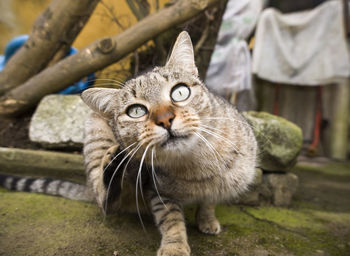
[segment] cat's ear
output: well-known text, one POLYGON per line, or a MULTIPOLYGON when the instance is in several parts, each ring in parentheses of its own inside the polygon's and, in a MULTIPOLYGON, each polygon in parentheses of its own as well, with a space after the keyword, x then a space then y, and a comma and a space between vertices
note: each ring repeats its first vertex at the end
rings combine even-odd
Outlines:
POLYGON ((113 115, 113 109, 115 109, 115 105, 117 102, 117 98, 119 89, 101 88, 92 88, 85 90, 81 95, 82 100, 93 110, 99 113, 105 117, 112 117, 113 115))
POLYGON ((182 31, 178 36, 176 41, 169 59, 166 64, 167 67, 179 66, 191 72, 195 75, 197 76, 198 75, 198 71, 196 66, 195 63, 193 47, 190 36, 189 35, 186 31, 182 31))

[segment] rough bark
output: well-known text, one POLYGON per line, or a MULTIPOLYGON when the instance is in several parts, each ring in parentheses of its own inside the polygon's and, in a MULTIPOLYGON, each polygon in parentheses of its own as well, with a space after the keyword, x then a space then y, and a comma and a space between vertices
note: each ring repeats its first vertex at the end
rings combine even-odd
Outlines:
POLYGON ((53 0, 50 5, 36 21, 32 31, 28 40, 7 63, 4 69, 0 74, 0 95, 13 88, 23 83, 46 67, 53 57, 62 57, 86 23, 96 6, 99 0, 82 0, 78 1, 62 0, 53 0), (58 51, 62 52, 55 56, 58 51))
POLYGON ((55 65, 44 70, 20 86, 12 90, 0 99, 0 115, 7 115, 12 116, 20 113, 35 105, 44 96, 58 91, 87 75, 103 68, 119 60, 149 40, 155 37, 162 32, 187 20, 193 17, 210 6, 221 1, 219 0, 179 0, 174 5, 164 8, 158 12, 145 18, 140 22, 121 33, 116 36, 99 40, 77 53, 62 60, 55 65))

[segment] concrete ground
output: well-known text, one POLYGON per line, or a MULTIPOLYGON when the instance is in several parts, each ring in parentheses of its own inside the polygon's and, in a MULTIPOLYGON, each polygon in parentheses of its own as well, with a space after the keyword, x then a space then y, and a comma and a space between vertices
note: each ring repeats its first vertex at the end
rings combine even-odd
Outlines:
MULTIPOLYGON (((292 171, 299 176, 300 184, 297 194, 290 208, 268 207, 220 206, 217 210, 217 216, 223 226, 223 232, 217 236, 208 236, 198 232, 194 223, 194 215, 195 207, 187 207, 186 214, 189 242, 193 256, 222 255, 252 255, 256 256, 279 255, 350 255, 350 163, 342 163, 322 162, 320 163, 301 163, 292 171)), ((35 194, 12 192, 0 189, 0 255, 12 256, 31 255, 117 255, 121 256, 132 255, 154 255, 159 245, 160 237, 150 217, 143 216, 146 231, 143 230, 136 215, 125 215, 111 216, 104 220, 102 215, 96 205, 92 204, 67 200, 62 198, 35 194)))

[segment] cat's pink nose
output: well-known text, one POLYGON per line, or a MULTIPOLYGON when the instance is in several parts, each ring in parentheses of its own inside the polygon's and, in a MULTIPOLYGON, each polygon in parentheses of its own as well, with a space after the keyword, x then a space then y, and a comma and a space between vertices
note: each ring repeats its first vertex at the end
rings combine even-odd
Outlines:
POLYGON ((173 121, 176 115, 175 115, 173 110, 171 107, 167 106, 158 106, 152 113, 151 115, 153 120, 155 124, 164 128, 168 130, 170 129, 173 121))
POLYGON ((158 115, 156 115, 155 122, 158 126, 162 126, 164 128, 168 130, 171 128, 172 121, 174 120, 175 116, 175 114, 171 112, 167 112, 165 113, 161 113, 158 115))

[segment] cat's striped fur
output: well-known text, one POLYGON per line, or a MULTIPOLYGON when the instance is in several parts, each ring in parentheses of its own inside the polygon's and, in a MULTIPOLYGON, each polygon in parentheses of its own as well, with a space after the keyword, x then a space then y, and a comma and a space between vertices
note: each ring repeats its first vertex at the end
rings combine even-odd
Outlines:
POLYGON ((26 192, 38 193, 42 193, 57 196, 61 196, 69 199, 83 201, 92 201, 93 197, 89 190, 87 186, 78 184, 68 181, 60 180, 49 178, 42 178, 20 177, 0 174, 0 186, 12 190, 26 192))
POLYGON ((176 42, 169 60, 164 67, 158 67, 146 74, 128 81, 122 89, 105 89, 101 88, 89 89, 82 94, 82 98, 94 111, 86 125, 86 138, 84 150, 86 169, 89 183, 101 208, 105 211, 119 210, 126 211, 135 210, 142 211, 141 206, 149 208, 162 235, 161 245, 157 255, 166 256, 190 255, 182 207, 190 202, 199 204, 196 217, 199 229, 204 233, 217 234, 222 230, 215 216, 215 204, 222 202, 227 202, 247 190, 255 175, 256 141, 251 128, 234 107, 209 92, 200 80, 194 62, 192 43, 187 33, 182 31, 176 42))
MULTIPOLYGON (((232 105, 209 92, 198 77, 198 72, 194 62, 193 49, 189 35, 182 31, 176 42, 169 60, 164 67, 157 67, 150 72, 129 81, 120 89, 95 88, 86 90, 81 97, 95 112, 89 116, 85 129, 84 155, 88 185, 101 209, 105 212, 122 211, 151 212, 162 235, 158 256, 182 256, 190 255, 182 206, 191 203, 198 204, 196 219, 200 231, 209 234, 217 234, 222 230, 215 216, 215 204, 223 202, 228 202, 247 190, 250 183, 254 180, 257 145, 251 127, 232 105), (182 93, 190 92, 186 100, 174 101, 173 92, 178 87, 183 89, 175 98, 183 97, 182 93), (134 114, 138 115, 137 109, 143 115, 136 118, 131 117, 130 106, 134 114)), ((0 184, 7 188, 21 191, 40 192, 83 200, 92 199, 86 187, 68 182, 46 179, 17 178, 0 175, 0 184)))

